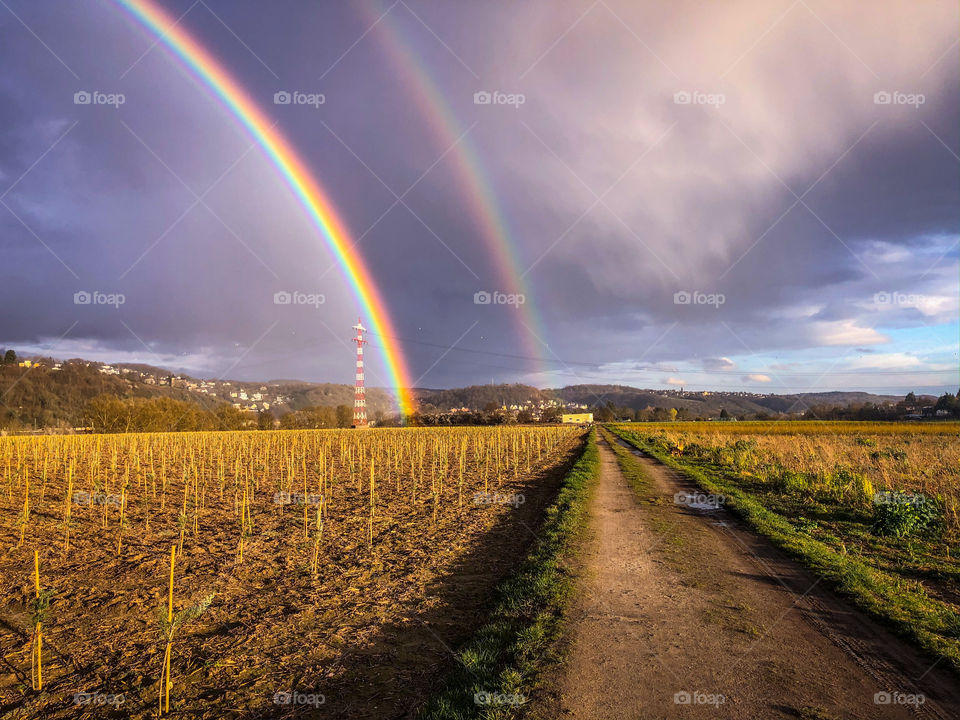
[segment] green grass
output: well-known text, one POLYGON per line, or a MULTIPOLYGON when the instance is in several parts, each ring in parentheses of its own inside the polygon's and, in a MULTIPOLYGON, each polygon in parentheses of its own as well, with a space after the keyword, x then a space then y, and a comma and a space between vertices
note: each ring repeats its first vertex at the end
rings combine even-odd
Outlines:
POLYGON ((600 465, 594 430, 586 438, 582 454, 563 480, 556 499, 548 508, 533 545, 515 573, 497 588, 487 622, 456 652, 459 663, 448 676, 443 687, 427 704, 419 716, 425 720, 505 719, 520 715, 522 704, 478 704, 475 700, 476 693, 527 699, 561 631, 564 611, 568 606, 574 592, 574 579, 563 566, 585 523, 589 489, 598 476, 600 465))
MULTIPOLYGON (((674 457, 654 441, 626 428, 608 426, 618 437, 688 477, 707 492, 725 495, 727 507, 748 523, 755 531, 770 538, 774 544, 805 564, 840 594, 850 599, 856 606, 878 618, 934 656, 941 656, 956 672, 960 673, 960 616, 951 605, 930 596, 921 583, 875 567, 868 562, 872 557, 854 557, 812 536, 809 532, 767 506, 761 497, 748 491, 721 467, 693 463, 674 457)), ((618 454, 622 465, 627 456, 618 454)))
POLYGON ((640 501, 655 502, 654 498, 649 495, 651 483, 641 464, 636 461, 631 452, 612 439, 609 434, 604 434, 609 446, 616 456, 619 468, 640 501))

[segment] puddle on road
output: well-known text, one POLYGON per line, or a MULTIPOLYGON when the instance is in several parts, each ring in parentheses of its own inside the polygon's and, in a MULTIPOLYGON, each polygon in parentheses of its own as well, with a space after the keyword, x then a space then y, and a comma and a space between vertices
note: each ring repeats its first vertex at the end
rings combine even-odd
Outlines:
POLYGON ((690 502, 683 505, 686 507, 703 512, 717 512, 721 509, 718 505, 709 503, 690 502))

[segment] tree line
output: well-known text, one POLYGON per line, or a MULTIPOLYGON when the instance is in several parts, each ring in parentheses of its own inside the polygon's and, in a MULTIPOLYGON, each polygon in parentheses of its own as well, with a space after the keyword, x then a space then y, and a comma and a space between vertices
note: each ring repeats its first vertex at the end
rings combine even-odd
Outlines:
POLYGON ((894 404, 861 403, 844 406, 820 404, 802 408, 794 413, 773 414, 764 412, 753 414, 742 414, 735 416, 722 409, 717 416, 707 417, 684 408, 650 408, 638 410, 628 407, 620 407, 611 402, 593 408, 595 419, 600 422, 630 421, 649 422, 708 420, 717 417, 722 420, 732 419, 769 421, 782 420, 836 420, 859 421, 895 421, 926 412, 925 416, 943 419, 960 419, 960 392, 956 395, 946 392, 935 401, 922 401, 911 391, 900 401, 894 404))
POLYGON ((103 394, 94 398, 87 404, 83 418, 85 426, 99 433, 208 431, 294 429, 350 428, 353 422, 353 408, 347 405, 308 407, 285 414, 278 421, 271 412, 250 413, 225 404, 212 409, 205 409, 193 403, 162 397, 121 398, 112 394, 103 394))

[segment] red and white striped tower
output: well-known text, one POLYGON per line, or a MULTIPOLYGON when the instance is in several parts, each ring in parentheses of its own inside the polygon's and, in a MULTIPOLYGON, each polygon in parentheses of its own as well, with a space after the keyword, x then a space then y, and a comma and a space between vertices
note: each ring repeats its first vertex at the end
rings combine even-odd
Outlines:
POLYGON ((354 409, 354 427, 359 428, 366 428, 368 424, 366 411, 364 377, 363 345, 368 342, 363 338, 363 332, 367 329, 362 326, 362 322, 358 318, 358 324, 352 327, 357 331, 356 337, 352 340, 357 344, 357 356, 354 409))

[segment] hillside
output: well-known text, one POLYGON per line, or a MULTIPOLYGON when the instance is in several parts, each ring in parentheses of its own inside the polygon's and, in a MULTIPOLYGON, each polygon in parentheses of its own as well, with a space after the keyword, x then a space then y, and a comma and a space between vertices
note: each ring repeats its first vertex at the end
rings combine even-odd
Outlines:
POLYGON ((96 366, 81 360, 70 360, 61 364, 51 362, 27 368, 0 364, 0 428, 35 427, 51 427, 56 428, 75 427, 81 424, 84 408, 91 399, 101 394, 113 394, 123 398, 145 397, 168 397, 197 404, 206 409, 213 409, 218 403, 215 399, 198 395, 180 387, 149 385, 124 376, 101 373, 96 366))
MULTIPOLYGON (((39 363, 27 368, 14 364, 0 365, 0 428, 65 428, 81 426, 84 408, 92 398, 106 393, 123 398, 166 397, 211 409, 226 404, 250 413, 269 412, 278 417, 310 406, 352 406, 354 389, 351 385, 285 380, 249 382, 216 379, 208 380, 173 374, 165 369, 143 364, 108 365, 76 359, 63 362, 32 358, 39 363)), ((541 409, 552 405, 581 409, 609 406, 637 411, 675 408, 694 417, 717 417, 723 409, 733 417, 801 412, 813 406, 845 407, 867 403, 881 405, 899 402, 899 396, 883 396, 860 392, 827 392, 783 395, 740 392, 702 392, 643 389, 620 385, 574 385, 556 389, 543 389, 521 384, 500 384, 448 389, 415 389, 412 393, 422 414, 464 410, 480 411, 494 407, 541 409)), ((367 388, 367 405, 370 418, 396 413, 392 394, 381 388, 367 388)))
POLYGON ((867 403, 880 404, 895 403, 901 400, 902 396, 878 395, 862 392, 826 392, 779 395, 767 393, 661 390, 639 389, 628 386, 612 385, 576 385, 560 389, 557 394, 565 402, 583 403, 594 406, 611 402, 618 407, 626 407, 638 410, 653 408, 668 408, 686 409, 697 415, 709 416, 718 414, 723 408, 732 415, 742 415, 764 413, 799 412, 814 406, 845 407, 867 403))
MULTIPOLYGON (((354 388, 350 385, 308 383, 300 381, 278 381, 267 383, 199 379, 184 375, 175 375, 165 369, 143 364, 123 364, 114 366, 77 359, 60 362, 52 359, 30 358, 31 368, 18 365, 0 365, 0 428, 13 429, 46 428, 73 428, 83 424, 83 412, 90 400, 99 395, 112 394, 123 399, 165 397, 192 403, 204 409, 212 409, 226 404, 248 412, 268 411, 278 416, 310 406, 353 405, 354 388)), ((392 411, 394 407, 392 395, 383 389, 372 388, 367 390, 367 404, 371 416, 392 411)))
POLYGON ((882 404, 900 401, 900 396, 877 395, 861 392, 827 392, 783 395, 740 392, 691 391, 643 389, 620 385, 577 385, 545 390, 522 384, 503 384, 439 390, 416 390, 416 398, 423 408, 444 411, 465 407, 479 411, 492 402, 498 406, 512 406, 537 405, 557 400, 566 405, 580 405, 592 408, 607 405, 638 410, 661 408, 685 409, 697 416, 716 416, 724 409, 732 415, 752 415, 764 413, 800 412, 815 405, 844 407, 866 403, 882 404))
POLYGON ((425 411, 436 410, 445 411, 462 408, 481 410, 493 403, 496 407, 516 405, 537 404, 556 399, 556 393, 551 390, 542 390, 532 386, 519 384, 503 384, 499 385, 482 385, 451 389, 418 389, 413 392, 419 406, 425 411))

